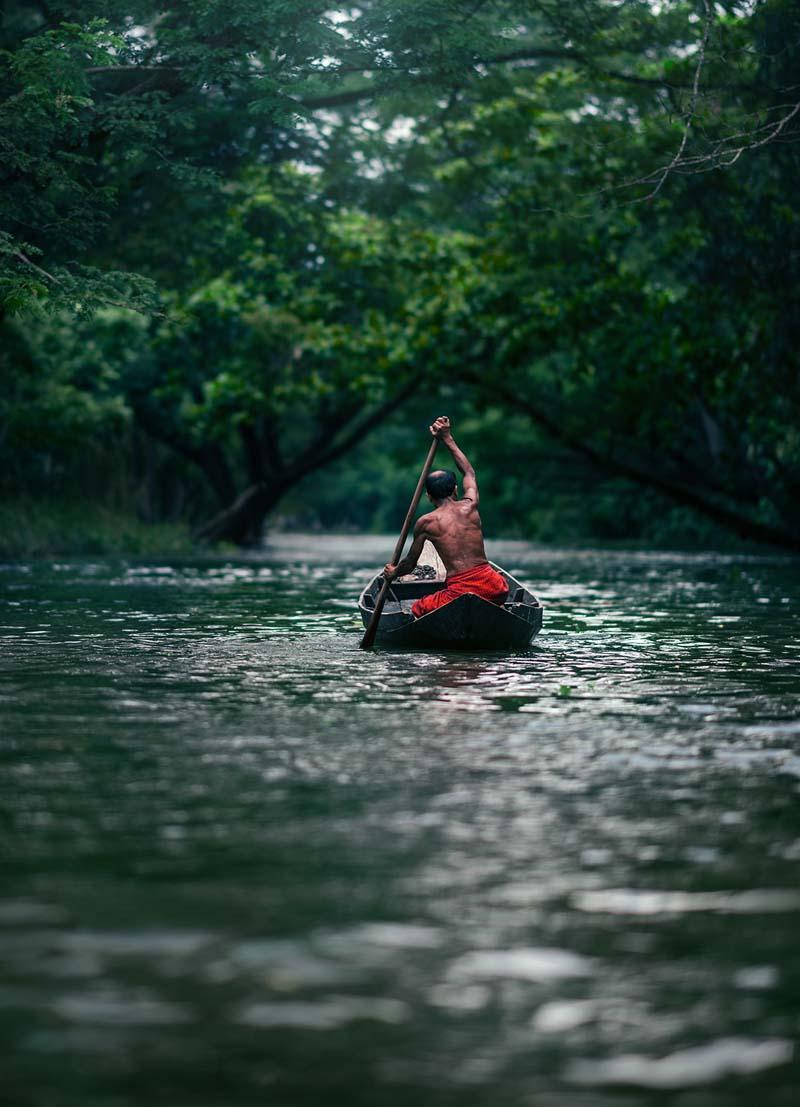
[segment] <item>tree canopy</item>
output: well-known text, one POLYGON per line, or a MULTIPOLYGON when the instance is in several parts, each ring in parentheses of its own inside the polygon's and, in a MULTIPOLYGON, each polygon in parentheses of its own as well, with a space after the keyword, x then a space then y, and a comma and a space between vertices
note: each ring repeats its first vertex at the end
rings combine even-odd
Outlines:
POLYGON ((173 3, 7 3, 0 26, 0 265, 5 485, 71 465, 87 435, 116 441, 123 425, 179 464, 193 487, 186 509, 201 536, 253 542, 267 516, 303 478, 341 457, 409 398, 456 386, 488 421, 508 413, 587 466, 652 489, 746 537, 799 546, 798 319, 792 300, 800 259, 796 182, 800 160, 800 4, 787 0, 736 3, 593 0, 572 5, 488 0, 367 0, 354 8, 328 9, 296 0, 189 0, 173 3))

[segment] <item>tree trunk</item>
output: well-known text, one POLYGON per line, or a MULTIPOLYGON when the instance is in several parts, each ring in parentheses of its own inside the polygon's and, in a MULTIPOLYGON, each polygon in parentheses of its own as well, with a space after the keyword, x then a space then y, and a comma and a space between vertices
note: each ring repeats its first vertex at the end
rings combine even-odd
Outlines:
POLYGON ((236 487, 230 467, 222 449, 216 442, 196 449, 193 459, 203 471, 216 495, 218 502, 222 505, 230 504, 236 494, 236 487))
POLYGON ((195 532, 195 539, 207 542, 227 541, 243 547, 254 546, 260 542, 264 520, 289 487, 289 483, 267 484, 263 482, 251 485, 240 494, 231 505, 217 515, 195 532))

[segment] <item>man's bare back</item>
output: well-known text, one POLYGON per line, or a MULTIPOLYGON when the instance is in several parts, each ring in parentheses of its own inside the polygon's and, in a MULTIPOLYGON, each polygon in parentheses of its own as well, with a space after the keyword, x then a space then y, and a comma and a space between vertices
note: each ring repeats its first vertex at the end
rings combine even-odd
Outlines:
POLYGON ((432 543, 439 554, 449 575, 471 569, 487 561, 479 514, 473 500, 463 499, 446 501, 430 513, 420 518, 415 531, 415 540, 418 533, 432 543))
POLYGON ((436 504, 435 510, 421 517, 416 523, 413 543, 407 555, 397 565, 387 564, 384 571, 390 579, 411 572, 419 559, 425 540, 431 541, 445 565, 448 577, 474 568, 487 562, 478 507, 479 497, 477 483, 473 468, 452 437, 449 418, 443 416, 436 419, 430 430, 449 450, 462 476, 463 495, 458 500, 454 479, 447 481, 448 474, 443 471, 432 473, 428 481, 429 499, 436 504), (443 494, 441 500, 429 489, 438 482, 443 494), (446 491, 452 485, 451 492, 446 491))

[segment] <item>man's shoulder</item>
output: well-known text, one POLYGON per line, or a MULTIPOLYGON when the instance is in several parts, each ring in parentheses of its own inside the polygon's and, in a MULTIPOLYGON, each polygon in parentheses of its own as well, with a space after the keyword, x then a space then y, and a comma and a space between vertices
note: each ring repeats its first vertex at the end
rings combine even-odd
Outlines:
POLYGON ((422 533, 430 530, 435 518, 435 512, 430 512, 419 517, 415 525, 415 533, 422 533))

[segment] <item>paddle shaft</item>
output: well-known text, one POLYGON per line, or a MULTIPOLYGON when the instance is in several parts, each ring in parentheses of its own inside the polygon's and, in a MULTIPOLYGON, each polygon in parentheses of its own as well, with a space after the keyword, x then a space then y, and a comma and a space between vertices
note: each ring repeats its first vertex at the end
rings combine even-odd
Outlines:
MULTIPOLYGON (((392 564, 398 564, 421 497, 427 477, 430 471, 438 445, 438 439, 434 438, 432 442, 413 496, 399 537, 395 547, 392 559, 392 564)), ((390 584, 390 580, 384 579, 372 616, 360 644, 360 649, 370 649, 373 644, 390 584)))

